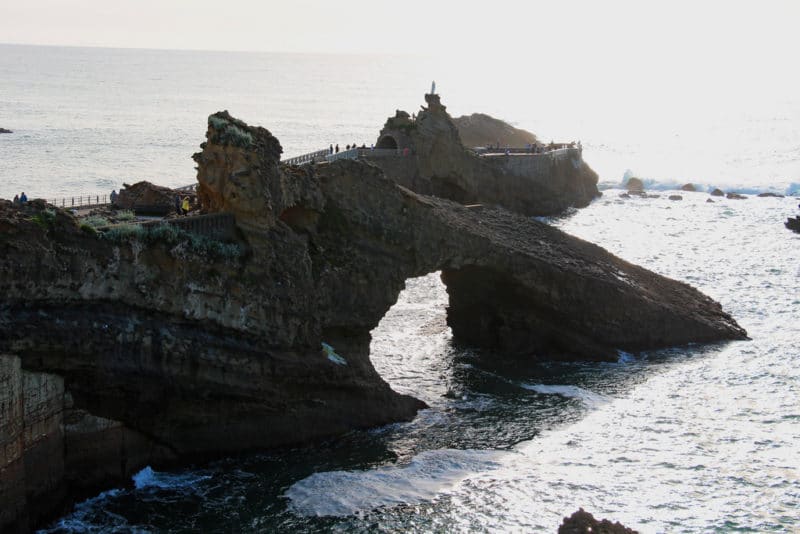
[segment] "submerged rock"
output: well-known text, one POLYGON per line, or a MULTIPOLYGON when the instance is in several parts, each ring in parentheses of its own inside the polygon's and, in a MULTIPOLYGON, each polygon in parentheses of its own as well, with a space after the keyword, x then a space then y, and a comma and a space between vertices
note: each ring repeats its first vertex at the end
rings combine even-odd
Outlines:
POLYGON ((785 226, 789 229, 795 232, 800 233, 800 217, 789 217, 785 223, 785 226))
POLYGON ((691 183, 686 183, 688 184, 684 184, 681 188, 682 191, 691 192, 696 192, 697 190, 696 186, 695 185, 691 183))
POLYGON ((721 197, 725 195, 725 193, 721 190, 717 188, 714 188, 710 193, 711 196, 716 196, 721 197))
POLYGON ((667 198, 670 200, 674 201, 678 201, 683 200, 683 197, 680 195, 671 195, 667 198))
POLYGON ((756 196, 764 198, 766 197, 779 198, 785 198, 784 195, 771 192, 763 192, 759 194, 756 196))
POLYGON ((747 199, 747 196, 739 194, 740 193, 731 192, 726 193, 726 198, 731 199, 747 199))
POLYGON ((565 517, 558 530, 558 534, 636 534, 639 532, 624 526, 618 522, 613 523, 607 519, 599 520, 595 519, 591 513, 587 512, 581 508, 569 517, 565 517))
POLYGON ((0 128, 0 134, 9 134, 13 133, 12 131, 4 128, 0 128))

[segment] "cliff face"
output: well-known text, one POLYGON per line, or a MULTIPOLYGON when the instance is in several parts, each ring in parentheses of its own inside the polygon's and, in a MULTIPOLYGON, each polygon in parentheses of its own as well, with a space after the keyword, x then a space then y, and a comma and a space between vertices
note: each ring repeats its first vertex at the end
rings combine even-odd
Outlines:
MULTIPOLYGON (((234 213, 241 237, 237 254, 199 247, 187 238, 164 239, 156 232, 102 238, 80 228, 72 216, 35 201, 18 208, 0 200, 0 352, 19 359, 22 371, 63 378, 66 442, 78 443, 64 459, 67 474, 95 461, 93 485, 121 479, 142 466, 206 458, 241 450, 286 445, 412 417, 423 403, 392 391, 369 363, 369 334, 396 299, 407 278, 441 270, 450 296, 448 319, 456 341, 536 357, 614 359, 618 348, 629 351, 687 343, 744 338, 745 332, 711 300, 690 287, 619 260, 603 250, 531 219, 491 208, 468 208, 448 200, 419 195, 397 185, 372 164, 353 161, 299 168, 279 165, 280 145, 270 133, 220 113, 210 116, 206 142, 198 154, 198 197, 205 211, 234 213)), ((70 492, 79 483, 64 475, 70 492)))
POLYGON ((388 138, 394 139, 401 148, 406 142, 411 150, 408 158, 413 164, 402 165, 392 159, 375 159, 374 163, 382 168, 390 178, 418 193, 435 195, 465 204, 479 203, 498 206, 525 215, 551 215, 560 213, 570 207, 583 207, 600 194, 597 188, 598 175, 583 161, 581 151, 577 148, 553 154, 482 157, 465 148, 457 126, 440 101, 439 95, 425 96, 428 106, 418 113, 415 121, 406 119, 407 114, 401 112, 389 119, 381 132, 378 145, 385 145, 388 138))

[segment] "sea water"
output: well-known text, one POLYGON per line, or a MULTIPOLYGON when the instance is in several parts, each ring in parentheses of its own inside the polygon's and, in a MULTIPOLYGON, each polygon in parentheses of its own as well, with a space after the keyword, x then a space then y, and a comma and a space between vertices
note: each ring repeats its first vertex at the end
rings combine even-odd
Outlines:
POLYGON ((796 102, 766 112, 763 103, 742 106, 747 112, 716 122, 689 116, 679 137, 664 133, 641 117, 641 129, 629 134, 610 124, 607 136, 583 106, 579 118, 565 104, 555 114, 519 98, 497 99, 482 84, 447 84, 466 76, 422 59, 75 49, 0 46, 0 125, 16 132, 0 136, 0 196, 8 197, 24 187, 31 197, 92 192, 144 179, 170 186, 193 182, 191 154, 203 139, 206 115, 223 108, 278 135, 288 156, 331 144, 372 143, 383 120, 398 107, 413 111, 434 74, 452 114, 482 111, 514 121, 546 138, 581 138, 586 161, 599 170, 605 193, 588 207, 545 222, 600 245, 627 260, 692 285, 719 301, 749 333, 751 340, 624 354, 614 363, 566 363, 514 360, 503 354, 456 348, 446 325, 447 295, 436 273, 412 280, 374 332, 370 356, 378 372, 398 391, 415 395, 430 405, 411 422, 355 432, 308 447, 234 458, 169 472, 146 468, 135 476, 132 489, 113 489, 77 505, 73 512, 44 530, 51 532, 120 531, 155 532, 220 531, 554 531, 560 520, 580 507, 646 532, 770 531, 789 532, 800 530, 800 292, 800 236, 783 228, 785 218, 797 213, 797 198, 708 199, 708 194, 683 192, 680 202, 666 198, 683 181, 753 191, 794 192, 800 179, 796 102), (622 198, 616 188, 630 168, 661 194, 658 198, 622 198), (642 139, 662 139, 652 147, 642 139))

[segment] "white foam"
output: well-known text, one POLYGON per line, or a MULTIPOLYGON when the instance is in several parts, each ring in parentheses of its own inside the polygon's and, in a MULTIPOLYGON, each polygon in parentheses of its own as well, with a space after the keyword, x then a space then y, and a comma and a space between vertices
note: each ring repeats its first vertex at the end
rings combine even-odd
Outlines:
POLYGON ((137 490, 141 490, 147 488, 170 489, 175 489, 185 487, 191 487, 197 483, 212 478, 207 475, 200 475, 196 473, 176 474, 154 471, 149 465, 137 473, 133 475, 132 479, 137 490))
POLYGON ((544 395, 554 394, 570 398, 575 398, 580 400, 589 407, 596 407, 609 401, 608 398, 600 394, 572 385, 556 385, 536 384, 520 383, 519 386, 525 389, 537 392, 544 395))
POLYGON ((463 450, 443 449, 423 452, 413 458, 409 464, 387 466, 365 471, 337 471, 316 473, 292 485, 283 495, 289 499, 289 508, 294 514, 306 516, 348 516, 382 507, 417 504, 434 499, 438 495, 450 491, 472 475, 499 468, 501 459, 510 453, 502 451, 463 450))

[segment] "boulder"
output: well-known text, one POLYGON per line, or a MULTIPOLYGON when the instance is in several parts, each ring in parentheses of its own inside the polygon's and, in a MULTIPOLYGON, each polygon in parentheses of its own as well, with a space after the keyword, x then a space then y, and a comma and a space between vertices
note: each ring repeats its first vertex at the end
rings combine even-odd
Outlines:
POLYGON ((124 186, 119 192, 116 204, 117 207, 144 213, 166 214, 174 210, 176 191, 166 187, 156 185, 146 181, 141 181, 132 185, 124 184, 124 186))
POLYGON ((675 201, 679 201, 683 199, 684 198, 680 195, 671 195, 667 198, 670 200, 675 201))
POLYGON ((628 528, 618 522, 613 523, 607 519, 599 520, 595 519, 591 513, 587 512, 581 508, 569 517, 565 517, 558 530, 558 534, 637 534, 638 531, 628 528))
POLYGON ((785 222, 785 226, 789 229, 795 232, 800 233, 800 217, 789 217, 787 221, 785 222))
POLYGON ((779 198, 784 198, 784 195, 771 192, 763 192, 761 193, 756 196, 764 198, 766 197, 779 198))
POLYGON ((624 193, 620 193, 619 196, 621 198, 631 198, 631 195, 629 193, 623 192, 624 193))
POLYGON ((0 128, 0 134, 9 134, 13 133, 12 131, 4 128, 0 128))
POLYGON ((738 193, 733 192, 729 192, 726 194, 726 198, 731 199, 739 199, 739 200, 743 199, 747 199, 747 197, 738 193))
POLYGON ((691 192, 696 192, 697 190, 694 184, 690 183, 686 183, 688 184, 684 184, 681 188, 682 191, 691 192))
POLYGON ((725 193, 721 190, 717 188, 714 188, 710 193, 711 196, 716 196, 721 197, 725 195, 725 193))
POLYGON ((709 198, 706 201, 706 203, 715 203, 715 201, 713 199, 709 198))
POLYGON ((633 193, 640 194, 644 192, 644 184, 642 180, 635 177, 631 177, 628 181, 626 185, 627 189, 629 193, 633 193))
POLYGON ((505 147, 515 147, 520 148, 537 143, 537 137, 532 133, 515 127, 503 121, 481 113, 475 113, 471 115, 458 117, 453 119, 462 142, 464 146, 469 148, 476 147, 496 146, 505 147))

